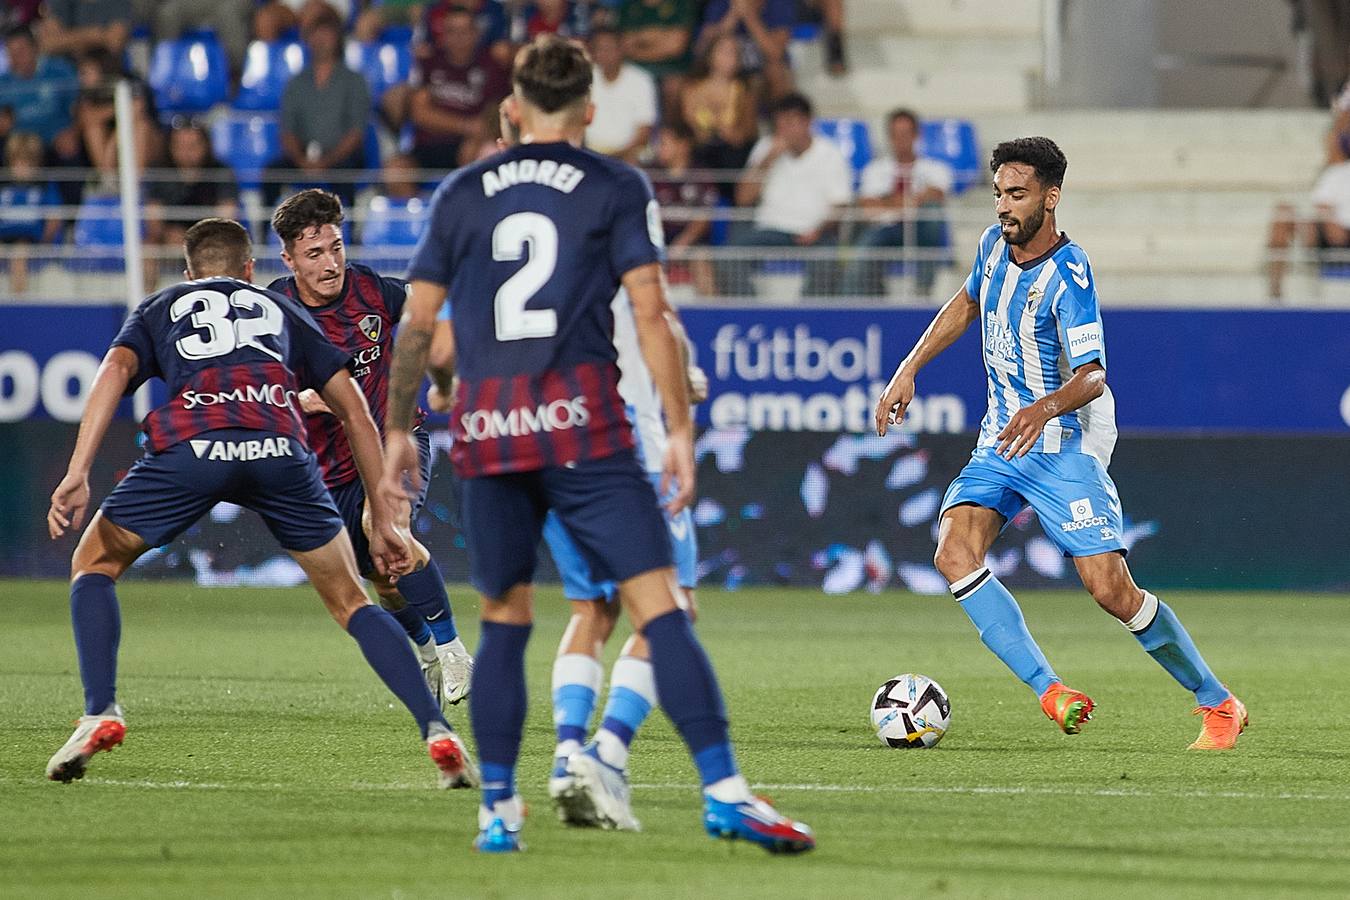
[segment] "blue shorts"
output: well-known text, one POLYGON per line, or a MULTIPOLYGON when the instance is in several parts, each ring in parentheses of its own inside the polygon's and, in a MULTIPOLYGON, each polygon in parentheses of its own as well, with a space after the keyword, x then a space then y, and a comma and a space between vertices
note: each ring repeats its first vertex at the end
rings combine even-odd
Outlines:
POLYGON ((219 502, 229 502, 257 512, 284 550, 300 552, 314 550, 330 542, 344 525, 321 477, 314 454, 298 440, 259 430, 233 428, 212 430, 139 459, 100 506, 105 519, 139 536, 150 548, 168 544, 219 502))
POLYGON ((977 448, 966 466, 948 488, 942 503, 942 512, 957 505, 971 504, 992 509, 1004 516, 1004 527, 1029 504, 1034 509, 1048 538, 1068 557, 1084 557, 1112 551, 1125 552, 1121 506, 1114 484, 1099 460, 1087 453, 1031 454, 1010 461, 998 456, 992 448, 977 448))
MULTIPOLYGON (((611 581, 596 582, 591 576, 591 571, 580 551, 554 511, 550 511, 545 522, 543 535, 562 579, 565 597, 569 600, 614 600, 617 585, 611 581)), ((681 587, 692 591, 697 585, 697 539, 690 510, 686 508, 673 517, 666 513, 665 518, 677 576, 681 587)), ((661 473, 648 473, 648 477, 654 489, 660 492, 661 473)))
MULTIPOLYGON (((362 526, 362 519, 366 493, 363 481, 359 478, 330 489, 333 500, 350 535, 360 573, 367 577, 375 570, 370 555, 369 540, 362 526)), ((432 458, 429 433, 417 429, 413 434, 418 446, 421 487, 412 504, 410 521, 414 521, 427 500, 432 471, 432 458)))
POLYGON ((590 573, 598 579, 620 582, 644 573, 672 566, 671 540, 658 499, 632 451, 622 451, 606 458, 579 462, 571 467, 552 467, 525 472, 467 478, 462 482, 465 528, 473 584, 485 597, 500 598, 514 585, 533 582, 537 562, 538 546, 547 513, 552 509, 569 532, 590 573))

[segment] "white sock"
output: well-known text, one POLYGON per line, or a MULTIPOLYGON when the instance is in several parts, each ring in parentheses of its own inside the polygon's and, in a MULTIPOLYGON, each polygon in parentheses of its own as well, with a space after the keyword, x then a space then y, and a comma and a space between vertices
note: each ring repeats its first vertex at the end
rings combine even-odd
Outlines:
POLYGON ((753 799, 748 784, 742 775, 738 774, 713 783, 705 787, 703 791, 706 795, 717 801, 725 803, 739 803, 748 802, 753 799))
POLYGON ((565 758, 581 749, 581 744, 575 740, 566 740, 556 744, 554 758, 565 758))
POLYGON ((629 755, 629 749, 619 737, 604 729, 600 729, 594 736, 598 757, 607 764, 615 768, 622 769, 626 768, 629 755))
POLYGON ((438 661, 437 649, 433 638, 424 643, 415 643, 416 650, 420 660, 425 663, 432 663, 438 661))
POLYGON ((436 650, 443 655, 448 654, 453 652, 457 655, 470 655, 462 641, 457 635, 455 638, 450 641, 443 644, 435 645, 436 650))

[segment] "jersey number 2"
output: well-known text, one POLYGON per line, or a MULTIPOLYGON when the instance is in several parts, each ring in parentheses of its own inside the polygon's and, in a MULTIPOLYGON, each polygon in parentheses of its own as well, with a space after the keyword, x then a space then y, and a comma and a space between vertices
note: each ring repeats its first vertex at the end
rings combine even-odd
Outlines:
POLYGON ((516 261, 525 256, 527 260, 524 266, 502 284, 495 296, 495 331, 498 341, 553 337, 557 331, 557 315, 553 309, 527 310, 525 305, 551 278, 556 268, 558 252, 558 236, 556 226, 549 218, 539 213, 523 212, 510 215, 500 221, 492 233, 493 257, 495 261, 516 261))
POLYGON ((207 335, 192 334, 178 340, 175 345, 182 358, 194 360, 223 356, 237 349, 253 348, 279 361, 282 354, 262 343, 261 338, 281 334, 284 320, 280 308, 269 298, 252 290, 240 289, 228 296, 215 290, 197 290, 179 297, 170 308, 170 317, 175 323, 191 313, 191 324, 196 328, 205 329, 207 335), (230 319, 231 307, 259 312, 255 317, 230 319))

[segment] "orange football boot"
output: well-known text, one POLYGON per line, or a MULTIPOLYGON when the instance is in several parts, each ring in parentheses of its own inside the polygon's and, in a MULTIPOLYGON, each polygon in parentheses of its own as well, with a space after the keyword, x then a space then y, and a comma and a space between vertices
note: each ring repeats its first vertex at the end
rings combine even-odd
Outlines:
POLYGON ((1054 682, 1040 697, 1041 707, 1046 716, 1054 721, 1067 734, 1078 734, 1083 723, 1090 720, 1094 704, 1093 700, 1084 693, 1067 687, 1060 682, 1054 682))
POLYGON ((1239 735, 1245 730, 1249 720, 1246 708, 1243 703, 1230 693, 1229 697, 1217 706, 1208 707, 1202 706, 1196 708, 1192 714, 1202 716, 1202 728, 1199 737, 1187 748, 1193 750, 1228 750, 1234 748, 1239 735))

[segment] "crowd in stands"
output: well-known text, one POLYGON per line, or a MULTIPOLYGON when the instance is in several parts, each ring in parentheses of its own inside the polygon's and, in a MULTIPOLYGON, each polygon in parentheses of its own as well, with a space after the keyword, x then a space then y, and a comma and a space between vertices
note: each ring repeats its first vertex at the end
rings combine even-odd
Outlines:
MULTIPOLYGON (((266 209, 287 189, 320 184, 373 215, 390 209, 421 210, 435 176, 496 151, 499 101, 510 91, 509 67, 516 47, 542 33, 555 33, 586 42, 595 63, 595 119, 587 135, 591 148, 649 168, 659 200, 671 210, 666 234, 679 270, 701 293, 749 294, 748 268, 681 259, 681 251, 714 242, 757 248, 942 247, 947 237, 941 206, 954 187, 951 169, 917 154, 919 121, 911 111, 897 110, 885 125, 892 153, 857 173, 839 146, 814 127, 812 101, 796 90, 787 50, 804 14, 817 20, 830 72, 845 71, 841 0, 437 0, 421 3, 344 0, 4 0, 5 52, 0 62, 0 144, 6 152, 0 239, 10 244, 60 241, 64 222, 46 208, 78 207, 84 197, 116 190, 117 155, 112 84, 125 77, 133 83, 136 165, 144 175, 145 239, 153 246, 173 247, 191 220, 188 206, 240 216, 242 191, 256 188, 266 209), (193 39, 208 29, 228 69, 229 91, 213 109, 181 110, 175 95, 131 71, 132 45, 193 39), (275 146, 250 176, 213 139, 212 116, 245 114, 256 116, 275 146), (351 45, 408 57, 406 77, 378 83, 353 61, 351 45), (258 90, 254 65, 281 65, 292 66, 270 100, 258 90), (726 233, 714 237, 715 210, 745 207, 726 233), (37 169, 80 171, 85 177, 40 181, 37 169), (341 171, 379 168, 362 181, 341 171)), ((883 264, 865 256, 852 261, 816 259, 807 264, 807 293, 881 293, 883 264)), ((923 262, 916 272, 921 291, 931 286, 933 262, 923 262)), ((23 274, 11 267, 11 289, 21 290, 23 274)), ((161 272, 153 261, 146 264, 151 284, 161 272)))

